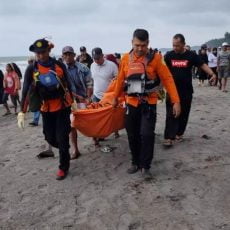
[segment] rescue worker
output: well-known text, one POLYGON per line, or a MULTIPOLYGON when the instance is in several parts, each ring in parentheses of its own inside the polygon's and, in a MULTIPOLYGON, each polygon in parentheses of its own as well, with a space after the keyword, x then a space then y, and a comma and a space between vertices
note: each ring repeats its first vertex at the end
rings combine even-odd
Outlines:
POLYGON ((133 34, 132 45, 133 49, 124 55, 121 61, 119 70, 113 103, 113 106, 117 106, 119 96, 125 88, 126 98, 126 115, 125 124, 128 136, 129 144, 132 156, 132 166, 126 171, 131 174, 135 173, 140 169, 145 180, 146 179, 151 179, 152 175, 150 171, 151 164, 153 157, 154 147, 156 116, 156 106, 158 98, 157 93, 159 88, 160 80, 170 95, 173 106, 174 117, 178 117, 180 113, 180 103, 176 88, 171 74, 159 54, 149 50, 148 48, 149 42, 149 32, 143 29, 136 29, 133 34))
POLYGON ((29 48, 29 50, 35 53, 37 61, 27 67, 24 77, 23 89, 22 94, 21 111, 18 115, 18 125, 20 128, 24 128, 24 120, 26 109, 26 97, 32 85, 36 86, 32 88, 36 91, 41 103, 41 111, 43 122, 43 131, 46 141, 51 145, 59 149, 59 167, 56 179, 61 180, 67 176, 70 164, 69 143, 69 134, 71 129, 70 124, 70 119, 71 105, 73 101, 69 85, 65 66, 61 63, 55 60, 49 56, 53 44, 44 39, 39 39, 32 44, 29 48))

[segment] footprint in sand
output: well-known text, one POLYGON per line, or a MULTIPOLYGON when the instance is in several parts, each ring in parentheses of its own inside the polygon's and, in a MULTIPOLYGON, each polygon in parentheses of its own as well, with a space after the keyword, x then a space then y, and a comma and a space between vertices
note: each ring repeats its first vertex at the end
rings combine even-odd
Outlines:
POLYGON ((211 137, 205 134, 200 137, 207 140, 209 140, 211 137))
POLYGON ((48 185, 46 184, 41 184, 40 186, 39 184, 37 188, 42 191, 47 190, 48 185))
POLYGON ((27 193, 28 194, 21 194, 20 197, 20 202, 23 203, 30 202, 32 198, 31 199, 31 194, 27 193))
POLYGON ((30 172, 24 172, 22 173, 18 176, 22 176, 22 177, 28 174, 30 172))
POLYGON ((209 162, 218 161, 222 159, 222 157, 220 156, 210 156, 206 158, 205 161, 209 162))
POLYGON ((62 206, 60 202, 57 203, 56 201, 55 203, 51 205, 48 207, 46 212, 44 212, 44 216, 53 216, 54 214, 59 212, 62 208, 62 206))
POLYGON ((128 226, 128 228, 130 230, 135 230, 140 229, 141 225, 140 221, 132 223, 128 226))
POLYGON ((181 162, 175 162, 174 164, 174 168, 179 169, 182 167, 183 163, 184 162, 179 161, 181 162))

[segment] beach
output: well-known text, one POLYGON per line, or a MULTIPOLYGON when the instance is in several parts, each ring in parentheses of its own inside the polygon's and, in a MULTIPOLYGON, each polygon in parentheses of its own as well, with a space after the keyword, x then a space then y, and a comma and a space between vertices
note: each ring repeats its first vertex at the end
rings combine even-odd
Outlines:
POLYGON ((194 83, 195 91, 190 118, 184 142, 176 144, 172 149, 164 149, 162 145, 165 115, 165 105, 159 103, 156 132, 155 158, 152 164, 153 180, 149 181, 144 181, 139 173, 130 176, 125 172, 131 162, 126 133, 124 130, 120 131, 121 137, 115 140, 112 134, 102 145, 110 145, 114 151, 110 153, 104 153, 93 147, 91 139, 80 135, 79 140, 79 145, 82 155, 79 159, 72 161, 69 176, 63 181, 55 181, 55 174, 58 163, 58 153, 55 149, 55 158, 50 158, 39 160, 36 156, 46 145, 42 132, 41 123, 37 128, 27 126, 32 117, 28 112, 26 116, 26 127, 24 131, 19 130, 16 123, 16 116, 12 114, 6 117, 2 117, 4 110, 0 107, 0 147, 0 230, 6 230, 47 229, 108 230, 152 230, 203 230, 230 229, 230 147, 229 140, 230 106, 229 93, 224 93, 211 86, 197 87, 197 79, 194 83))

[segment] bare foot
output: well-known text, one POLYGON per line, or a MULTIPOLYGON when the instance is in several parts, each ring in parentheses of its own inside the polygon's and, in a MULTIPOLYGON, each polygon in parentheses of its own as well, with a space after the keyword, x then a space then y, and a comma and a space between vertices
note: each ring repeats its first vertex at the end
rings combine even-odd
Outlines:
POLYGON ((78 159, 81 155, 81 153, 79 152, 73 152, 75 153, 71 154, 71 160, 78 159))

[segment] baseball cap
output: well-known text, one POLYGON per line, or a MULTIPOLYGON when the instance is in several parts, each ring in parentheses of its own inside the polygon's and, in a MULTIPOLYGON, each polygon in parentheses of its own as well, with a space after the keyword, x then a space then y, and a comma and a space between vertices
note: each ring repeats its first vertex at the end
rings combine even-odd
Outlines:
POLYGON ((99 59, 102 55, 103 57, 103 53, 101 48, 97 47, 92 50, 92 55, 93 59, 99 59))
POLYGON ((121 59, 121 54, 119 53, 115 53, 114 55, 117 59, 121 59))
POLYGON ((85 46, 81 46, 80 48, 80 52, 85 52, 86 51, 86 47, 85 46))
POLYGON ((62 54, 68 53, 72 53, 75 54, 73 47, 69 46, 65 46, 62 50, 62 54))
POLYGON ((49 42, 45 39, 39 39, 35 41, 29 48, 29 50, 32 52, 36 52, 34 53, 39 52, 44 52, 47 48, 51 47, 49 46, 49 42))

